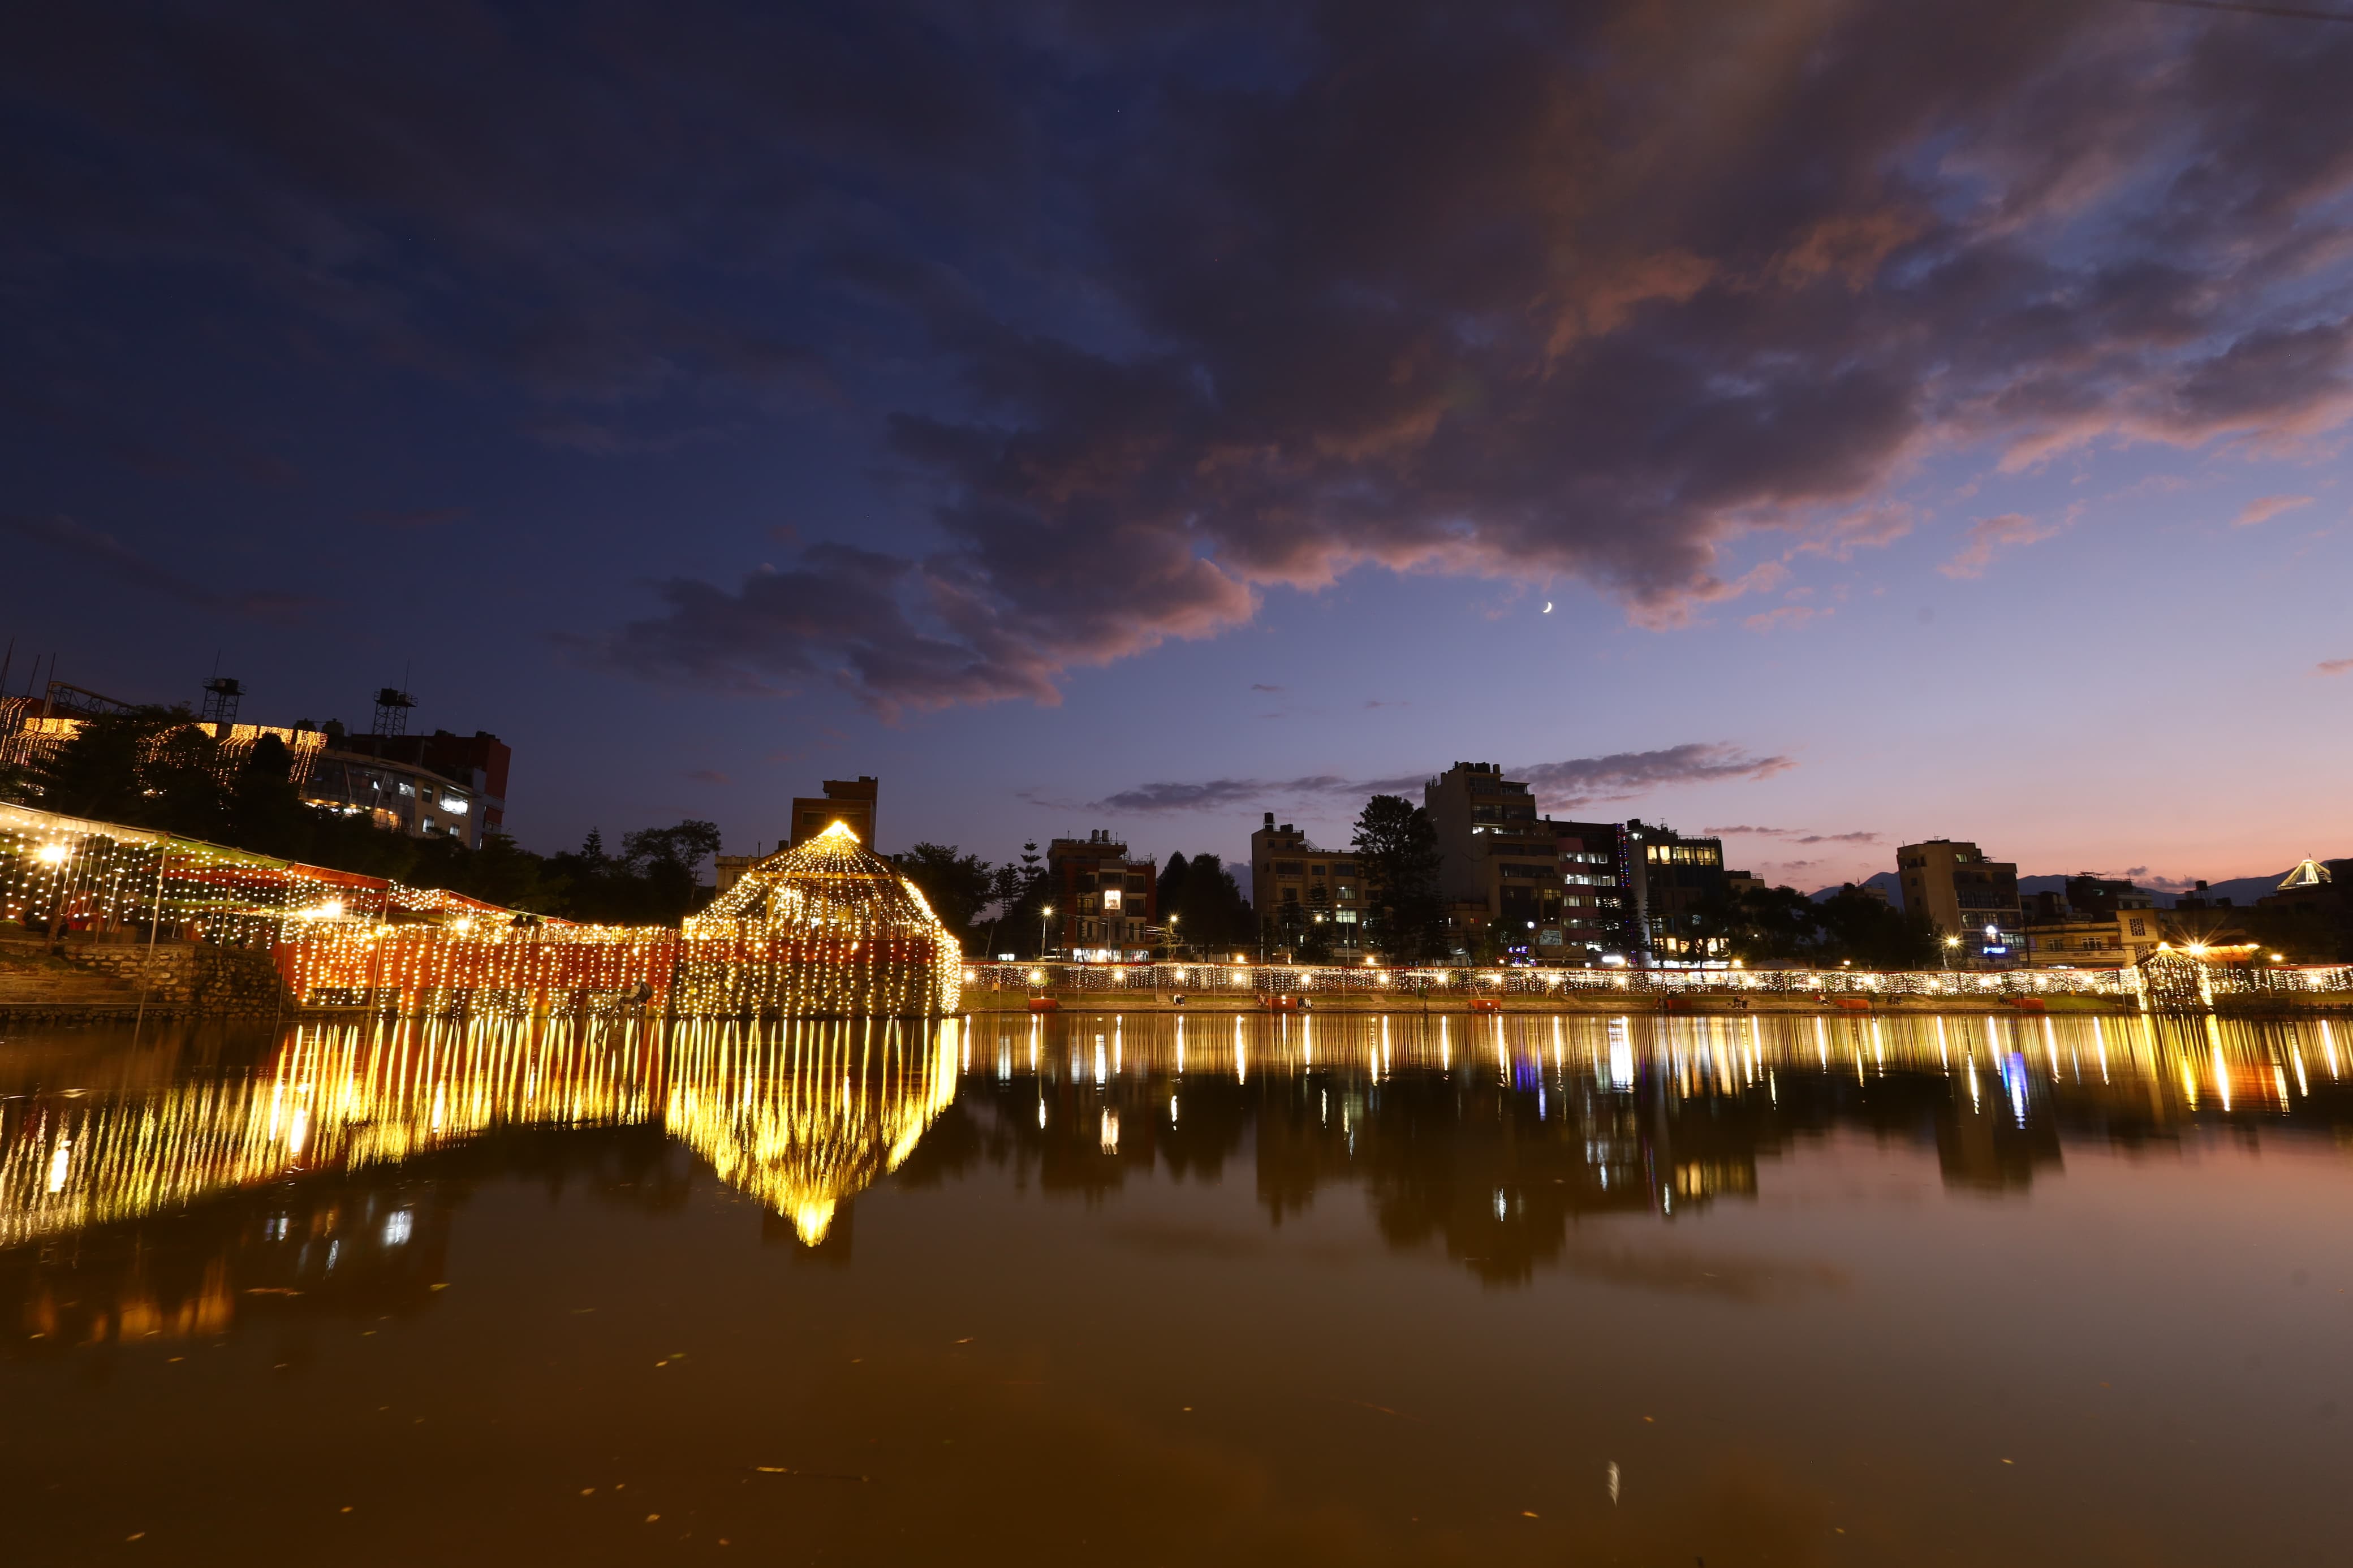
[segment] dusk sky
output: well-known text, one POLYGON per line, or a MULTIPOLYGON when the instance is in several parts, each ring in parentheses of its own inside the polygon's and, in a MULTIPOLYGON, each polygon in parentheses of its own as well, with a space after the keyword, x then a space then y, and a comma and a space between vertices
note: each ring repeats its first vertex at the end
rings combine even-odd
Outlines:
POLYGON ((2347 446, 2353 413, 2353 24, 2135 0, 1737 0, 1547 5, 18 5, 0 26, 0 332, 5 332, 0 634, 70 681, 132 700, 194 702, 214 663, 248 684, 247 720, 368 721, 370 693, 407 675, 418 727, 494 731, 515 748, 508 826, 538 850, 694 816, 749 851, 822 776, 881 775, 882 848, 930 837, 1002 860, 1028 838, 1108 826, 1143 853, 1242 852, 1262 810, 1338 843, 1369 788, 1409 789, 1457 759, 1500 762, 1558 814, 1725 830, 1731 863, 1808 889, 1885 869, 1906 837, 1971 837, 2022 869, 2226 879, 2352 850, 2353 634, 2347 446))

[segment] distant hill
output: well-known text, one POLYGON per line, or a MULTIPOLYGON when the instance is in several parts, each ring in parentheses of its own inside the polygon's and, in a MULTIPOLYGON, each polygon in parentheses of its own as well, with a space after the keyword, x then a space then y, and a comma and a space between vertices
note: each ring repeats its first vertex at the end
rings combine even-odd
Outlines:
MULTIPOLYGON (((2242 878, 2210 884, 2204 896, 2210 899, 2228 897, 2235 907, 2253 905, 2257 900, 2276 890, 2278 884, 2293 870, 2291 866, 2270 875, 2242 878)), ((2158 893, 2157 899, 2160 907, 2173 908, 2177 894, 2158 893)))
MULTIPOLYGON (((2245 907, 2274 890, 2293 868, 2285 868, 2268 875, 2241 878, 2210 884, 2205 897, 2230 899, 2234 907, 2245 907)), ((2042 890, 2063 893, 2070 873, 2026 875, 2018 879, 2022 900, 2042 890)), ((1883 889, 1892 902, 1900 908, 1903 899, 1895 872, 1880 872, 1866 879, 1864 885, 1883 889)), ((2154 889, 2147 889, 2158 908, 2174 908, 2178 894, 2154 889)), ((1838 885, 1820 889, 1810 895, 1812 901, 1821 902, 1840 891, 1838 885)))
MULTIPOLYGON (((1900 909, 1902 900, 1899 879, 1894 871, 1883 871, 1868 877, 1859 885, 1882 890, 1893 904, 1900 909)), ((1838 884, 1820 889, 1810 895, 1811 901, 1821 902, 1836 895, 1844 884, 1838 884)))

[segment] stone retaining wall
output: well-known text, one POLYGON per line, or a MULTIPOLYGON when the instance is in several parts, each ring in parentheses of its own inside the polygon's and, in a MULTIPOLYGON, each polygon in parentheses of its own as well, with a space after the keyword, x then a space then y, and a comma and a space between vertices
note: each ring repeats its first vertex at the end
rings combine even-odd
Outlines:
POLYGON ((0 974, 0 1014, 51 1016, 110 1015, 140 1007, 143 987, 145 1011, 157 1016, 267 1016, 288 1004, 278 972, 267 949, 226 947, 189 942, 159 942, 151 951, 145 944, 67 942, 62 949, 62 968, 47 942, 0 943, 10 963, 0 974), (59 985, 55 977, 70 974, 84 984, 59 985))

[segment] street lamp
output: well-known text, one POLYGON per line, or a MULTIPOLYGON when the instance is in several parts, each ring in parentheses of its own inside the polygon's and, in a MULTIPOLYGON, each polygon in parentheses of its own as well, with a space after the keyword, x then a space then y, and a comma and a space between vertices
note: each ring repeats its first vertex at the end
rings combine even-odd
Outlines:
POLYGON ((1047 923, 1054 912, 1052 906, 1041 906, 1039 957, 1042 960, 1046 953, 1047 923))
POLYGON ((1951 952, 1961 945, 1961 939, 1956 935, 1949 935, 1943 938, 1944 958, 1944 968, 1949 972, 1951 952))
POLYGON ((1172 912, 1167 920, 1169 956, 1173 961, 1179 953, 1178 927, 1180 916, 1172 912))

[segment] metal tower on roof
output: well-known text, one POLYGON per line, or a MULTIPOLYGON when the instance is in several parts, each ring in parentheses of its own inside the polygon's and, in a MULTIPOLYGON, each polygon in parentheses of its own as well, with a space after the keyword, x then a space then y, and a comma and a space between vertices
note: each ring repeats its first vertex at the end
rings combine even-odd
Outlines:
POLYGON ((238 679, 216 676, 205 684, 200 721, 208 724, 234 724, 245 689, 238 679))
POLYGON ((373 733, 377 736, 390 738, 406 735, 408 713, 416 705, 416 700, 410 693, 394 687, 385 687, 376 692, 373 733))

